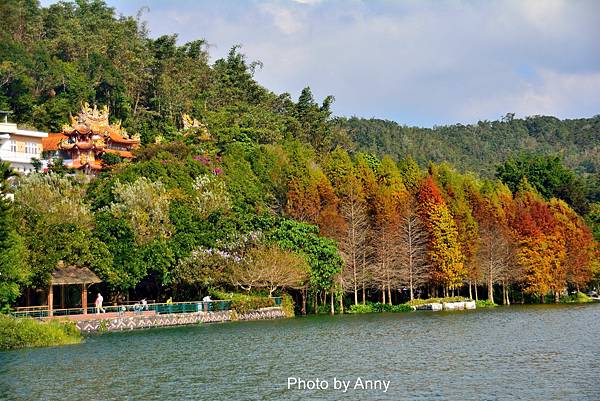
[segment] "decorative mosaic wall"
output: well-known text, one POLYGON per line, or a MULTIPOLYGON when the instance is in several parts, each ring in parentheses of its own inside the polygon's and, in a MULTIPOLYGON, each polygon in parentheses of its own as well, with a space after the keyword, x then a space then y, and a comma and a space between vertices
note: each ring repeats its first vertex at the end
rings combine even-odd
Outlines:
POLYGON ((222 322, 234 320, 257 320, 281 318, 287 317, 280 307, 273 307, 269 308, 264 308, 243 314, 234 314, 230 311, 202 312, 170 314, 114 317, 103 319, 99 318, 93 319, 81 320, 76 323, 77 327, 83 332, 87 333, 96 332, 103 332, 129 330, 156 327, 162 327, 205 323, 222 322))

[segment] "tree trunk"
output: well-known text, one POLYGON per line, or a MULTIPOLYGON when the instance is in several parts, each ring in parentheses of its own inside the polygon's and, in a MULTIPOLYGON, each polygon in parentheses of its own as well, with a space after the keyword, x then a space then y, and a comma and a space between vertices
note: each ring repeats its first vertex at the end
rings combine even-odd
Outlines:
POLYGON ((366 303, 366 293, 365 284, 363 280, 362 285, 362 304, 365 305, 366 303))
POLYGON ((541 304, 544 304, 545 302, 545 294, 541 294, 540 296, 541 302, 541 304))
POLYGON ((490 278, 489 276, 487 284, 488 286, 488 300, 492 302, 494 301, 493 292, 493 282, 490 274, 490 278))
POLYGON ((382 292, 382 303, 385 304, 386 302, 386 295, 385 288, 383 288, 381 294, 382 292))
POLYGON ((468 283, 469 293, 469 299, 473 299, 472 287, 472 283, 470 279, 468 283))
POLYGON ((333 286, 330 291, 330 315, 333 316, 334 314, 334 293, 333 286))
POLYGON ((304 315, 306 315, 306 289, 304 289, 301 291, 302 303, 301 314, 304 315))
POLYGON ((554 294, 554 303, 559 303, 560 299, 560 293, 557 291, 555 291, 554 294))
POLYGON ((391 292, 390 284, 388 284, 387 288, 388 298, 388 302, 391 306, 392 305, 392 301, 391 292))
POLYGON ((357 273, 356 254, 353 252, 353 279, 354 297, 354 301, 355 305, 358 305, 358 290, 357 273))

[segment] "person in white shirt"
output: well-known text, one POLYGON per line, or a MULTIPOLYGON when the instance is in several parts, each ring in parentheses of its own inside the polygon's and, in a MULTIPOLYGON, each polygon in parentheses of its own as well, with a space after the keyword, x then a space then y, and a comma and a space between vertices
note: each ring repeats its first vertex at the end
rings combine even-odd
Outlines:
POLYGON ((103 300, 101 293, 98 293, 95 303, 96 313, 99 314, 101 310, 103 314, 104 313, 106 312, 105 309, 102 308, 103 300))

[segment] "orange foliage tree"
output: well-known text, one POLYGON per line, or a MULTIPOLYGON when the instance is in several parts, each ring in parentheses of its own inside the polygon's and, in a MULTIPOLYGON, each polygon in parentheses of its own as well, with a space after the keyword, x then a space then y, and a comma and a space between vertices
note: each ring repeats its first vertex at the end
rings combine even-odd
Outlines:
POLYGON ((454 220, 443 198, 439 188, 431 176, 429 176, 421 182, 418 195, 419 211, 428 230, 429 234, 428 254, 430 270, 429 276, 434 283, 443 286, 445 296, 448 296, 448 289, 453 290, 461 285, 465 276, 464 257, 461 251, 458 236, 458 231, 454 220))

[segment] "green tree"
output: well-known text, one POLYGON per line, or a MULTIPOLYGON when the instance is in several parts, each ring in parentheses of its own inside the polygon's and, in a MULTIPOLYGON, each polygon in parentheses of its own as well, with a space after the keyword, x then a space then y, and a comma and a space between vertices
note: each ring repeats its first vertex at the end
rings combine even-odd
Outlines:
POLYGON ((8 189, 8 179, 16 175, 8 163, 0 161, 0 309, 13 303, 21 293, 22 287, 28 284, 31 274, 27 260, 27 251, 21 238, 16 232, 12 215, 13 209, 11 201, 7 199, 8 189))
POLYGON ((503 164, 498 166, 496 176, 501 180, 514 192, 516 192, 523 178, 527 178, 528 182, 547 200, 553 197, 562 199, 571 205, 581 213, 587 212, 586 190, 581 179, 576 176, 574 172, 563 165, 560 157, 556 156, 545 156, 525 154, 519 156, 508 160, 503 164))
POLYGON ((169 237, 172 233, 172 226, 169 219, 169 195, 161 182, 153 182, 143 177, 130 184, 122 184, 118 181, 114 189, 115 199, 110 208, 112 214, 118 218, 124 218, 128 220, 135 234, 136 242, 140 245, 144 245, 156 239, 164 239, 169 237))

